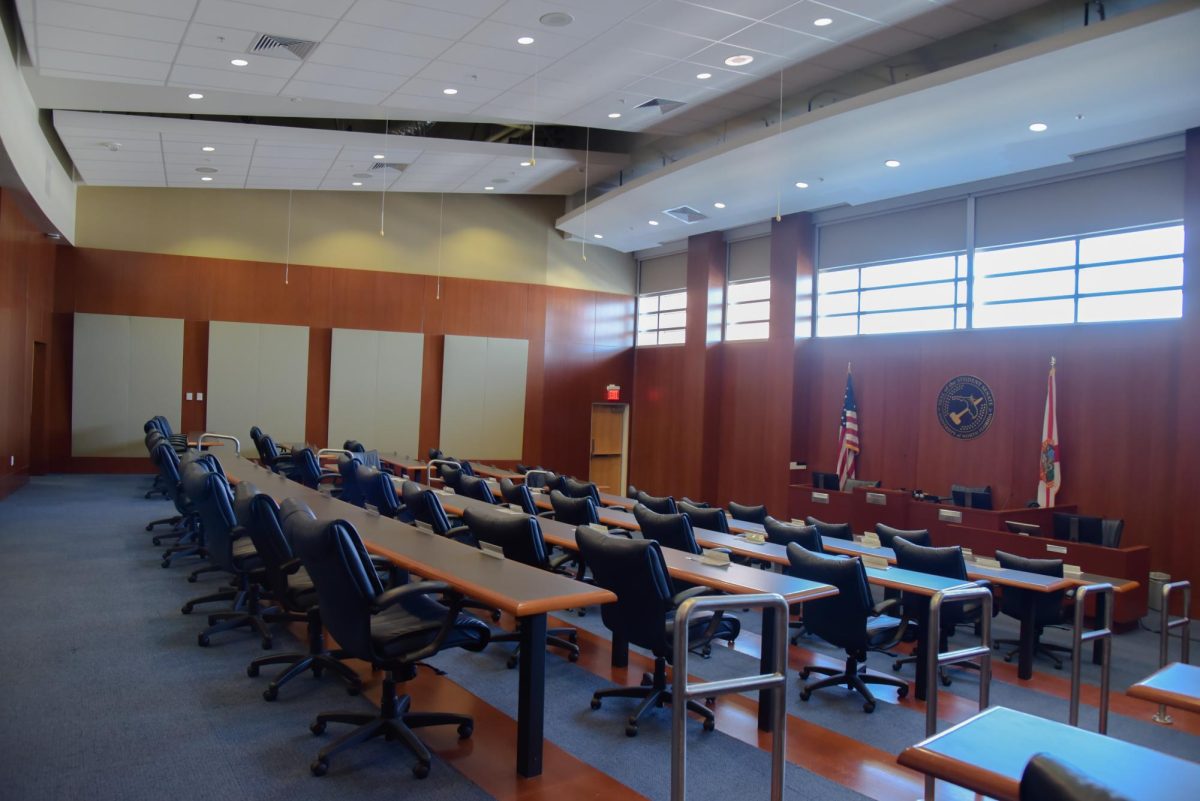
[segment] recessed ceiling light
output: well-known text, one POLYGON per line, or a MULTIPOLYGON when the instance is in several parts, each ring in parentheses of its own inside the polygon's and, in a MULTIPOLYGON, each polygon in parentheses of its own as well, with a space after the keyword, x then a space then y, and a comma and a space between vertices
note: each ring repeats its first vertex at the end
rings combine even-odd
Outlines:
POLYGON ((608 114, 609 119, 616 119, 622 117, 621 113, 617 112, 613 112, 608 114))
POLYGON ((373 155, 373 159, 378 160, 382 160, 385 158, 385 154, 380 154, 378 153, 373 155))
POLYGON ((658 226, 659 222, 656 220, 650 220, 649 219, 648 224, 652 226, 658 226))
POLYGON ((593 238, 598 239, 603 239, 603 235, 598 233, 594 234, 593 233, 593 238))
POLYGON ((703 72, 696 75, 696 78, 700 80, 707 80, 712 77, 711 73, 703 72))
POLYGON ((192 92, 187 95, 188 99, 196 100, 203 99, 204 95, 198 92, 192 92))
POLYGON ((443 94, 450 95, 454 95, 458 94, 459 89, 453 88, 446 88, 442 90, 443 94))
POLYGON ((833 20, 827 17, 823 17, 814 20, 813 24, 818 27, 824 27, 832 24, 833 20))
POLYGON ((528 167, 532 165, 530 161, 521 161, 520 166, 524 167, 528 167))
POLYGON ((218 169, 212 167, 204 166, 199 167, 195 167, 195 171, 199 173, 217 173, 218 169))
POLYGON ((1029 125, 1029 130, 1035 132, 1045 132, 1048 128, 1047 124, 1040 122, 1036 122, 1029 125))
POLYGON ((550 12, 539 17, 539 22, 544 25, 550 27, 564 27, 571 24, 575 19, 571 14, 563 12, 550 12))
POLYGON ((214 179, 210 176, 201 176, 201 181, 208 182, 210 182, 214 179))
POLYGON ((248 65, 248 60, 240 58, 235 58, 230 61, 231 65, 238 67, 244 67, 248 65))
POLYGON ((485 186, 484 189, 486 191, 494 191, 495 187, 490 185, 489 186, 485 186))
POLYGON ((535 38, 528 36, 522 36, 517 39, 517 43, 521 45, 529 45, 535 42, 535 38))
POLYGON ((753 56, 746 54, 740 54, 726 58, 724 62, 727 66, 731 66, 735 67, 748 65, 755 60, 753 56))
POLYGON ((809 187, 809 184, 806 182, 800 181, 795 183, 795 187, 799 189, 805 189, 809 187))
POLYGON ((364 185, 362 181, 354 181, 353 183, 352 181, 352 186, 356 186, 355 187, 364 185))
POLYGON ((714 202, 713 206, 718 209, 722 209, 726 208, 726 204, 722 202, 714 202))
POLYGON ((203 146, 202 149, 203 152, 213 152, 215 151, 215 147, 211 146, 203 146))
POLYGON ((885 162, 885 166, 891 168, 895 168, 900 166, 900 162, 894 159, 890 159, 885 162))

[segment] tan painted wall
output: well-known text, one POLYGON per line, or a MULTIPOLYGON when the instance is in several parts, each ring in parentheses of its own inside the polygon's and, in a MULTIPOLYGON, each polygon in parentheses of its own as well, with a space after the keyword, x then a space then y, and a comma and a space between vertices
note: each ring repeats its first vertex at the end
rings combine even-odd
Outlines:
POLYGON ((442 210, 439 194, 389 193, 383 203, 385 236, 380 236, 381 197, 380 193, 295 191, 292 195, 290 256, 288 230, 288 195, 287 191, 108 187, 81 187, 78 193, 76 244, 82 247, 258 261, 409 273, 438 274, 444 276, 517 282, 632 294, 636 285, 633 256, 589 243, 584 260, 580 244, 565 241, 552 225, 562 210, 562 199, 555 196, 498 196, 446 194, 442 210))

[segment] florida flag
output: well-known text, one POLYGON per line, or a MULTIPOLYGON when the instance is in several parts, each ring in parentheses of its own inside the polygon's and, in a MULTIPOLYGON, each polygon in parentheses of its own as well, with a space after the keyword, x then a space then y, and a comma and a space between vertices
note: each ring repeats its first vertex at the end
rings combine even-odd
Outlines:
POLYGON ((1060 459, 1059 435, 1056 410, 1056 389, 1055 360, 1052 356, 1047 386, 1047 396, 1044 417, 1042 439, 1040 450, 1039 470, 1038 502, 1041 507, 1054 506, 1057 492, 1061 486, 1062 478, 1060 459))
POLYGON ((856 477, 856 458, 860 450, 858 416, 851 376, 848 367, 848 372, 839 435, 839 451, 837 463, 837 473, 839 477, 839 487, 844 489, 847 480, 856 477))

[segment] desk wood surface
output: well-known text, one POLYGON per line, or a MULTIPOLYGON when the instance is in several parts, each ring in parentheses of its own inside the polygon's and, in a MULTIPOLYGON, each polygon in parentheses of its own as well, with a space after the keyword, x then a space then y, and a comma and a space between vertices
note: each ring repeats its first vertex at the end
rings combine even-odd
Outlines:
POLYGON ((494 559, 475 549, 390 518, 385 518, 303 486, 243 458, 224 458, 220 460, 227 476, 234 482, 248 481, 280 502, 288 498, 303 500, 321 519, 343 519, 354 525, 367 548, 428 579, 445 581, 456 589, 476 599, 519 617, 614 601, 615 597, 611 592, 556 574, 509 560, 494 559))
POLYGON ((1117 739, 1001 707, 993 707, 957 725, 902 751, 898 759, 899 764, 1002 801, 1019 801, 1019 781, 1026 764, 1035 755, 1043 752, 1069 763, 1098 782, 1131 799, 1153 799, 1157 801, 1181 801, 1195 798, 1200 782, 1200 765, 1117 739))
POLYGON ((1127 694, 1132 697, 1189 711, 1200 713, 1200 666, 1175 662, 1167 665, 1148 677, 1134 684, 1127 690, 1127 694))

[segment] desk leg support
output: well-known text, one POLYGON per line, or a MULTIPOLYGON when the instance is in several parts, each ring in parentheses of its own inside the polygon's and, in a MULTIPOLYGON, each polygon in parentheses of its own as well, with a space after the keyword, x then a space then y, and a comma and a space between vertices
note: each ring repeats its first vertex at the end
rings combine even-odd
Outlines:
POLYGON ((545 613, 520 618, 520 635, 519 688, 517 728, 517 773, 524 777, 534 777, 542 774, 545 670, 547 619, 545 613))
POLYGON ((1036 610, 1035 593, 1026 591, 1021 612, 1018 657, 1018 678, 1022 680, 1028 680, 1032 678, 1036 636, 1035 614, 1036 610))
MULTIPOLYGON (((1105 593, 1096 593, 1096 600, 1095 613, 1096 621, 1095 628, 1102 628, 1106 619, 1106 605, 1109 601, 1109 595, 1105 593)), ((1093 643, 1092 663, 1096 665, 1102 664, 1104 660, 1103 658, 1105 638, 1096 638, 1093 643)))
MULTIPOLYGON (((927 631, 927 626, 925 622, 928 618, 927 607, 921 607, 925 610, 919 619, 923 621, 918 631, 915 653, 915 699, 923 701, 927 698, 927 672, 926 668, 928 648, 931 640, 927 631)), ((938 691, 935 685, 934 692, 938 691)), ((935 646, 937 641, 934 639, 935 646)))
MULTIPOLYGON (((771 634, 775 629, 777 611, 771 607, 763 607, 762 614, 762 629, 760 664, 760 673, 765 674, 773 672, 776 668, 776 644, 771 634)), ((758 727, 760 731, 769 732, 773 731, 774 721, 775 693, 773 688, 759 690, 758 709, 758 727)), ((785 639, 783 647, 787 648, 785 639)))

